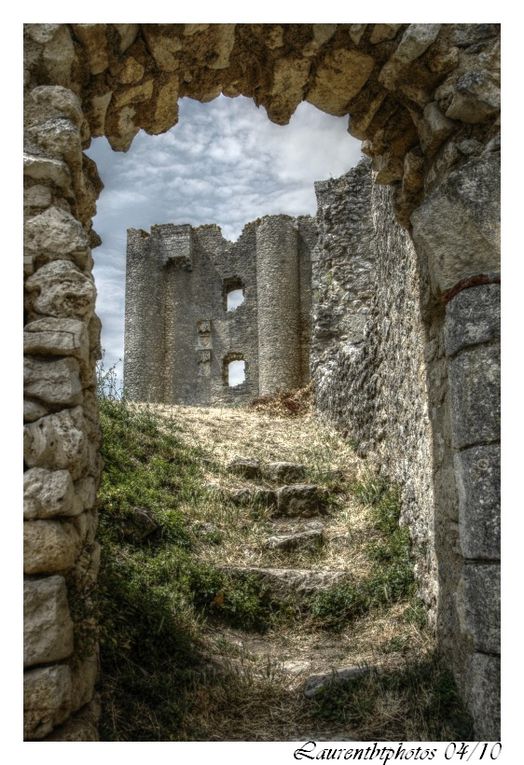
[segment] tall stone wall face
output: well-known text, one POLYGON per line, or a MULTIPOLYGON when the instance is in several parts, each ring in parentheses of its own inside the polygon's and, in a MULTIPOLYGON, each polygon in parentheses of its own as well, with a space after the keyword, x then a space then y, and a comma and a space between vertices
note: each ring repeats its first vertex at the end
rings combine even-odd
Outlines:
POLYGON ((248 96, 266 107, 270 120, 285 125, 302 99, 335 116, 350 114, 349 129, 372 159, 377 183, 393 185, 395 215, 412 233, 419 261, 434 469, 435 544, 439 576, 438 634, 442 646, 447 649, 475 720, 478 738, 498 737, 498 497, 497 470, 498 408, 496 286, 499 268, 498 225, 498 145, 500 100, 499 27, 495 24, 171 24, 26 24, 24 31, 24 127, 26 355, 27 580, 26 737, 77 740, 95 738, 93 694, 96 650, 80 640, 90 622, 90 592, 96 578, 95 515, 91 497, 99 479, 98 424, 94 394, 94 364, 99 351, 89 248, 100 242, 90 225, 101 184, 93 162, 81 154, 93 136, 106 135, 115 150, 126 150, 140 128, 155 135, 177 124, 179 96, 208 101, 219 94, 248 96), (478 296, 471 305, 461 293, 478 296))
POLYGON ((98 705, 93 699, 98 666, 97 632, 93 599, 101 550, 95 538, 97 521, 95 502, 101 467, 98 451, 100 438, 95 390, 95 361, 100 357, 99 322, 94 312, 96 292, 92 275, 90 224, 98 184, 90 181, 82 151, 88 130, 78 97, 69 89, 55 85, 32 88, 25 100, 26 140, 24 191, 25 234, 24 419, 24 574, 24 675, 25 736, 33 740, 55 735, 63 739, 95 740, 98 705))
POLYGON ((313 312, 312 369, 318 411, 347 434, 359 451, 402 488, 402 517, 412 536, 421 595, 429 607, 442 650, 447 654, 477 727, 489 739, 499 736, 500 493, 499 442, 500 393, 499 388, 499 275, 497 270, 498 224, 498 141, 461 156, 457 153, 452 169, 445 163, 440 179, 433 176, 425 202, 413 215, 413 240, 393 220, 392 191, 373 184, 365 161, 340 179, 317 184, 319 239, 313 254, 313 312))
POLYGON ((306 216, 297 220, 286 216, 268 216, 245 226, 238 242, 226 242, 216 224, 196 228, 186 225, 165 224, 153 226, 150 234, 130 229, 128 233, 126 284, 126 318, 124 368, 124 389, 128 399, 194 405, 217 405, 247 402, 259 395, 303 386, 309 379, 309 369, 302 359, 310 344, 311 268, 309 263, 316 236, 314 220, 306 216), (237 385, 228 386, 228 363, 240 360, 245 362, 245 381, 237 385), (227 306, 227 293, 237 289, 242 289, 244 301, 231 311, 227 306))
POLYGON ((354 443, 360 455, 366 457, 400 487, 402 495, 402 522, 408 525, 413 542, 420 593, 435 620, 437 605, 437 581, 433 526, 432 450, 424 353, 426 332, 421 319, 419 274, 415 251, 409 236, 394 220, 391 190, 374 184, 369 160, 363 162, 340 179, 317 183, 319 239, 313 255, 313 281, 315 292, 312 351, 312 374, 315 384, 317 409, 321 415, 343 431, 354 443))

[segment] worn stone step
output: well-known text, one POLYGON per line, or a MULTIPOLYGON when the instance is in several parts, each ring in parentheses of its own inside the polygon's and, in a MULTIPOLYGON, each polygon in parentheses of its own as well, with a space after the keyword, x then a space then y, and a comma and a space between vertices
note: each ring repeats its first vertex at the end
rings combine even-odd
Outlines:
POLYGON ((225 566, 221 569, 230 575, 244 576, 248 575, 257 577, 267 584, 274 595, 278 597, 284 597, 292 595, 298 597, 306 596, 331 587, 348 578, 348 573, 344 571, 302 569, 290 568, 268 568, 252 566, 225 566))
POLYGON ((328 499, 329 494, 327 490, 314 484, 293 484, 280 487, 276 493, 276 514, 292 517, 311 517, 315 515, 323 514, 327 511, 328 499))
POLYGON ((242 457, 235 457, 227 466, 227 470, 231 473, 247 479, 258 479, 262 477, 260 461, 252 458, 242 457))
POLYGON ((292 533, 271 536, 267 541, 265 546, 269 549, 285 551, 293 551, 297 550, 310 551, 316 550, 323 545, 324 541, 323 533, 321 529, 308 529, 310 530, 299 531, 292 533))
POLYGON ((313 698, 321 693, 328 692, 341 686, 346 685, 362 677, 376 672, 376 668, 372 666, 350 666, 331 670, 330 672, 312 675, 307 679, 304 685, 304 695, 308 698, 313 698))
POLYGON ((262 472, 264 477, 269 480, 280 483, 292 483, 301 481, 305 479, 307 471, 305 466, 301 464, 283 461, 278 462, 272 462, 262 466, 262 472))
POLYGON ((268 507, 272 508, 277 506, 277 496, 276 491, 262 487, 257 487, 253 488, 245 488, 228 491, 224 496, 237 505, 248 505, 252 504, 264 507, 268 507))
POLYGON ((325 514, 327 510, 329 494, 327 490, 314 484, 291 484, 280 487, 276 490, 260 487, 246 487, 234 490, 222 490, 223 497, 239 505, 248 505, 253 504, 274 509, 274 516, 299 517, 305 518, 325 514))

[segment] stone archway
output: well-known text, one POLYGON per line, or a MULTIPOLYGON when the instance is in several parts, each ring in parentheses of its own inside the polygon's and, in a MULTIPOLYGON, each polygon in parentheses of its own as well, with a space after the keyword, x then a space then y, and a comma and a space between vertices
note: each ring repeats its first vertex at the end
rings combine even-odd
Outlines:
POLYGON ((498 493, 497 489, 498 395, 497 382, 499 79, 499 30, 497 25, 414 24, 328 25, 197 24, 189 25, 32 24, 25 27, 25 238, 26 466, 26 734, 28 738, 96 738, 93 692, 97 662, 94 647, 79 652, 73 636, 90 622, 90 601, 98 567, 95 497, 100 472, 99 431, 94 385, 94 365, 99 353, 99 323, 94 312, 91 248, 99 242, 90 225, 101 184, 94 164, 82 154, 93 136, 106 135, 115 150, 126 150, 139 129, 159 134, 177 123, 177 99, 185 95, 206 102, 220 94, 249 96, 266 108, 270 119, 284 125, 303 99, 331 114, 350 114, 349 132, 364 140, 363 151, 372 158, 377 183, 393 185, 396 217, 411 232, 426 290, 421 300, 427 331, 429 410, 433 433, 436 554, 439 568, 438 630, 442 647, 447 651, 482 738, 498 737, 498 493))

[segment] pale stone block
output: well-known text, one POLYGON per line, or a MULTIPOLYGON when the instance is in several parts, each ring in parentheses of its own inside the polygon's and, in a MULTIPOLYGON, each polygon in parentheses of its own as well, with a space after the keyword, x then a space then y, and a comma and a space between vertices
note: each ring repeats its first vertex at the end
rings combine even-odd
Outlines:
POLYGON ((24 582, 24 666, 54 662, 69 657, 73 651, 73 625, 69 611, 65 581, 63 577, 55 575, 41 579, 32 579, 24 582))
POLYGON ((70 569, 73 565, 78 554, 80 545, 80 536, 71 522, 56 520, 30 520, 24 522, 24 573, 31 574, 53 573, 70 569))
POLYGON ((30 397, 38 399, 46 404, 57 406, 73 406, 80 403, 82 399, 82 386, 80 380, 80 368, 77 360, 73 358, 64 358, 54 361, 43 361, 27 355, 24 360, 24 393, 30 397))
POLYGON ((27 153, 24 153, 24 175, 38 181, 43 181, 52 182, 67 194, 71 192, 71 175, 67 164, 61 160, 48 158, 27 153))
MULTIPOLYGON (((41 468, 31 468, 24 473, 24 519, 29 520, 39 518, 43 519, 52 517, 77 515, 82 509, 83 493, 78 498, 75 494, 76 484, 74 485, 69 471, 65 470, 52 471, 41 468)), ((76 483, 81 484, 82 480, 76 483)))
POLYGON ((46 208, 52 203, 52 193, 50 188, 41 184, 37 184, 24 190, 24 206, 29 207, 46 208))
POLYGON ((32 254, 40 265, 53 260, 71 259, 81 268, 85 266, 87 256, 90 251, 88 238, 80 222, 69 213, 55 206, 50 206, 43 212, 27 221, 24 228, 24 246, 28 252, 32 254))
POLYGON ((64 410, 55 414, 51 414, 25 426, 24 433, 24 456, 26 463, 29 467, 43 467, 56 470, 67 469, 71 471, 73 479, 79 479, 86 465, 88 449, 83 412, 80 406, 73 409, 64 410))
POLYGON ((28 354, 39 355, 73 356, 82 361, 87 361, 89 353, 88 325, 81 320, 47 317, 30 322, 24 328, 24 353, 28 354))
POLYGON ((24 399, 24 422, 32 422, 44 416, 49 413, 48 409, 38 402, 32 401, 28 399, 24 399))
POLYGON ((27 295, 27 308, 35 314, 68 318, 82 318, 90 315, 94 307, 96 292, 93 280, 87 276, 71 262, 63 260, 51 261, 43 266, 27 279, 26 285, 27 295))
POLYGON ((24 674, 24 739, 40 739, 47 735, 55 726, 61 723, 67 718, 71 711, 72 684, 70 668, 64 664, 30 670, 24 674))

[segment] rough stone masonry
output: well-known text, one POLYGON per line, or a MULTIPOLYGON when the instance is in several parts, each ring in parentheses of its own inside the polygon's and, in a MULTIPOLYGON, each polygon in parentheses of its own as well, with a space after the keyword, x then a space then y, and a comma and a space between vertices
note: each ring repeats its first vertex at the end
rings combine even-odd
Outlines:
POLYGON ((387 195, 371 190, 371 220, 364 210, 363 230, 381 232, 384 205, 390 206, 407 233, 392 233, 392 247, 374 247, 371 297, 352 289, 358 317, 350 321, 345 291, 363 253, 354 258, 351 233, 344 233, 342 200, 332 212, 342 223, 334 238, 351 245, 345 255, 327 258, 330 197, 337 198, 337 188, 318 189, 320 241, 317 266, 312 262, 327 314, 317 316, 325 331, 334 305, 334 342, 311 331, 322 411, 356 435, 359 449, 380 454, 387 469, 399 476, 421 471, 406 502, 406 519, 422 540, 430 518, 434 554, 429 543, 425 569, 433 575, 437 634, 474 719, 479 739, 499 737, 499 410, 498 371, 500 80, 500 29, 493 24, 30 24, 24 28, 25 350, 25 734, 28 739, 96 740, 97 639, 92 606, 98 563, 95 498, 101 469, 94 369, 100 351, 90 248, 100 243, 91 223, 101 185, 94 163, 82 153, 94 136, 106 135, 115 150, 126 150, 140 129, 159 134, 177 123, 177 98, 188 96, 207 102, 219 94, 251 96, 277 124, 285 124, 303 99, 332 115, 349 115, 349 129, 371 159, 376 183, 391 187, 387 195), (408 407, 409 384, 393 374, 412 352, 413 408, 408 407), (352 410, 350 395, 357 395, 359 369, 375 399, 362 392, 363 412, 352 410), (399 381, 400 409, 394 410, 386 392, 399 381), (433 509, 417 499, 428 480, 433 509), (415 433, 427 431, 428 436, 417 448, 415 433), (403 351, 403 327, 412 326, 403 351), (422 464, 428 440, 431 460, 422 464), (327 284, 333 266, 333 287, 327 284))
POLYGON ((153 226, 150 234, 132 229, 128 231, 126 279, 126 320, 124 366, 125 395, 132 400, 204 405, 246 402, 258 396, 301 387, 309 380, 309 364, 311 297, 311 250, 316 239, 316 225, 308 215, 297 219, 281 215, 267 217, 246 225, 237 243, 226 242, 217 225, 199 226, 166 224, 153 226), (236 385, 229 385, 228 366, 233 361, 244 361, 245 381, 236 385), (228 296, 233 292, 242 293, 242 302, 235 308, 228 307, 228 296))

